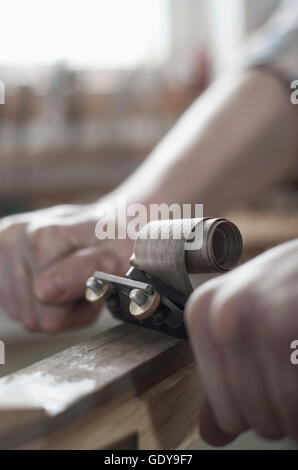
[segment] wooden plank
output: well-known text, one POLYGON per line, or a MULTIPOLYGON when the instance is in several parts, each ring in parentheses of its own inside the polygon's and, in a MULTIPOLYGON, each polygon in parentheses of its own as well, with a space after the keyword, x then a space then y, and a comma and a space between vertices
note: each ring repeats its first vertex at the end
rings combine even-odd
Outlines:
POLYGON ((44 449, 48 450, 77 449, 95 450, 100 449, 152 449, 156 450, 163 449, 187 449, 198 437, 198 418, 202 397, 202 387, 194 363, 186 366, 140 395, 120 403, 116 400, 93 412, 60 430, 44 438, 26 444, 19 448, 26 449, 44 449))
POLYGON ((133 325, 124 324, 100 334, 81 344, 77 345, 34 364, 20 371, 0 379, 0 422, 9 421, 9 410, 15 417, 18 411, 35 409, 36 413, 30 413, 26 422, 22 419, 19 424, 15 418, 13 429, 6 429, 4 425, 0 427, 0 448, 9 448, 17 446, 29 440, 42 437, 66 425, 113 400, 125 400, 147 390, 155 384, 191 362, 192 356, 188 342, 171 337, 133 325))

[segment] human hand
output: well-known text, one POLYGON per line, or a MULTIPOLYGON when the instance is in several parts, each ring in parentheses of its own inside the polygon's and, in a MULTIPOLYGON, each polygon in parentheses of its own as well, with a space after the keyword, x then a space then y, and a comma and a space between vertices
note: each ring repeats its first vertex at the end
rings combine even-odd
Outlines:
POLYGON ((290 344, 298 338, 298 240, 294 240, 268 251, 231 272, 214 279, 195 290, 188 302, 186 310, 186 321, 196 360, 198 364, 205 388, 205 399, 202 406, 200 420, 200 430, 203 438, 208 442, 215 445, 224 445, 246 430, 251 428, 266 438, 280 438, 286 435, 298 441, 298 366, 291 363, 290 357, 293 352, 290 344))
POLYGON ((90 322, 95 319, 99 309, 98 304, 87 303, 83 298, 86 280, 96 269, 122 275, 125 271, 132 248, 130 240, 97 240, 95 233, 96 219, 94 205, 63 205, 51 208, 3 218, 0 222, 0 271, 1 275, 0 300, 1 307, 12 317, 22 322, 29 330, 49 332, 55 332, 71 327, 76 327, 90 322))

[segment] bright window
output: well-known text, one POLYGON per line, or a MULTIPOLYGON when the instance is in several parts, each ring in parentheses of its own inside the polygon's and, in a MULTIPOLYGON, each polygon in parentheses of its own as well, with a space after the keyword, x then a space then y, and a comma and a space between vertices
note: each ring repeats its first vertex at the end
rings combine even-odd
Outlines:
POLYGON ((1 5, 0 52, 0 64, 5 65, 30 65, 49 64, 61 60, 65 60, 71 65, 77 67, 122 68, 128 68, 141 65, 157 65, 166 59, 169 49, 168 0, 50 0, 46 1, 36 0, 7 0, 1 5))

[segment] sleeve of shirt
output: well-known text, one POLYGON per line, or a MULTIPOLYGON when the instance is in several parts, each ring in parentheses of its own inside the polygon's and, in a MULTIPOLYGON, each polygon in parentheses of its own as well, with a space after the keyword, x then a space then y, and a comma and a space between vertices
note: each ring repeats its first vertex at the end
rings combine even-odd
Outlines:
POLYGON ((249 43, 247 48, 245 61, 248 66, 265 66, 270 68, 284 78, 288 83, 298 79, 298 0, 284 0, 273 15, 265 25, 253 38, 249 43))

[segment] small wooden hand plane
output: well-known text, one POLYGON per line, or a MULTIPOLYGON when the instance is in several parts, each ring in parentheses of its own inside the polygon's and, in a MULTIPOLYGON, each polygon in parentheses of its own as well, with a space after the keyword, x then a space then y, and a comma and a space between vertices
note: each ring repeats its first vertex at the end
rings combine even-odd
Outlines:
POLYGON ((188 274, 196 274, 226 272, 237 264, 242 253, 242 237, 237 227, 231 222, 225 219, 205 219, 193 219, 192 232, 201 222, 203 230, 203 242, 197 250, 184 250, 186 239, 182 239, 180 243, 172 243, 173 239, 171 241, 146 238, 137 239, 135 244, 134 253, 130 260, 132 266, 124 277, 97 271, 86 281, 86 299, 91 302, 99 301, 106 301, 107 307, 115 318, 165 333, 182 339, 187 336, 184 323, 184 308, 192 289, 188 274))

